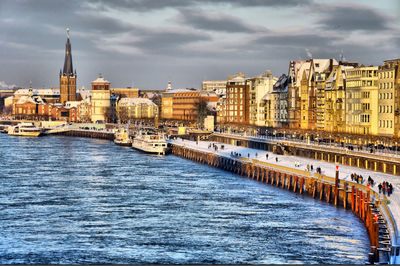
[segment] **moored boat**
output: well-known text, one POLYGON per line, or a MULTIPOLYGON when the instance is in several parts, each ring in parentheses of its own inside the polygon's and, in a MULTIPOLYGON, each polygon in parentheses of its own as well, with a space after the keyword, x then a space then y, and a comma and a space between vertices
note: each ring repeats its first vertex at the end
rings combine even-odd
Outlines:
POLYGON ((140 132, 133 138, 132 143, 132 148, 148 153, 151 153, 161 155, 165 155, 168 151, 168 145, 166 140, 164 136, 163 135, 155 134, 151 134, 147 135, 140 132))
POLYGON ((14 126, 9 126, 8 131, 8 135, 18 136, 37 137, 41 135, 42 135, 43 131, 41 128, 37 127, 32 123, 27 122, 29 123, 24 122, 26 123, 20 123, 14 126))
POLYGON ((121 146, 131 146, 132 144, 132 140, 129 135, 129 131, 127 129, 120 127, 114 134, 115 138, 114 139, 114 143, 121 146))

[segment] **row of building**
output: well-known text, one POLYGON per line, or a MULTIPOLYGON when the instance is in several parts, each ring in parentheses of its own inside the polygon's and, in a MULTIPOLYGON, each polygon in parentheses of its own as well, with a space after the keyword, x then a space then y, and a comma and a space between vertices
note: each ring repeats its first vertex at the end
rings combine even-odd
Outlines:
POLYGON ((339 62, 334 59, 311 59, 307 60, 290 62, 288 74, 283 74, 279 77, 274 77, 270 71, 256 77, 246 78, 243 73, 228 77, 227 80, 203 82, 203 91, 218 91, 219 99, 217 107, 217 122, 223 125, 231 125, 312 130, 317 130, 331 132, 341 132, 355 134, 390 136, 399 137, 400 122, 399 118, 400 86, 400 59, 387 60, 380 66, 369 66, 359 65, 354 62, 339 62))
POLYGON ((353 62, 344 62, 333 59, 312 59, 300 61, 290 61, 287 74, 275 77, 270 70, 256 77, 247 77, 242 73, 230 76, 226 80, 210 81, 203 81, 201 90, 189 89, 173 89, 170 81, 167 88, 162 90, 141 90, 133 88, 111 88, 110 83, 101 76, 92 82, 90 90, 76 90, 77 73, 73 71, 70 39, 67 34, 64 66, 59 75, 60 87, 40 90, 28 89, 21 89, 14 91, 12 96, 4 99, 4 105, 11 106, 13 117, 20 118, 62 120, 74 122, 127 122, 133 119, 159 119, 202 123, 207 115, 214 115, 216 123, 221 127, 230 126, 262 128, 286 128, 369 135, 400 137, 399 103, 400 99, 400 59, 387 60, 380 66, 366 66, 353 62))

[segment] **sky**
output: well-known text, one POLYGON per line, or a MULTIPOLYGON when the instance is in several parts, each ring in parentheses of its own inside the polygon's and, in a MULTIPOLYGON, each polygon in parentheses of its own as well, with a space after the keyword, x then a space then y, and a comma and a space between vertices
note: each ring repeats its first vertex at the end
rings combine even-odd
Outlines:
POLYGON ((201 88, 202 80, 226 80, 227 76, 242 72, 247 77, 257 76, 270 69, 275 77, 287 72, 290 60, 305 60, 311 58, 332 58, 358 62, 365 65, 381 65, 383 60, 400 58, 400 1, 394 0, 332 1, 324 0, 142 0, 68 0, 0 0, 0 89, 16 86, 28 88, 31 80, 33 88, 59 87, 59 71, 63 66, 65 53, 66 27, 70 27, 70 39, 72 48, 73 66, 77 73, 77 87, 91 88, 91 84, 100 74, 111 83, 111 87, 136 87, 142 89, 165 89, 169 80, 174 88, 201 88))

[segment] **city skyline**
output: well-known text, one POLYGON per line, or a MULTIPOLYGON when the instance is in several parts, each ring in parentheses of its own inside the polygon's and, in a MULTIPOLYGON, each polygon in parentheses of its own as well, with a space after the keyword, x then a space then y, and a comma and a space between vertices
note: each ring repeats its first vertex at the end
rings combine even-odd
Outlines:
POLYGON ((83 1, 57 2, 45 1, 1 1, 0 6, 0 28, 3 33, 0 38, 0 56, 3 66, 0 70, 0 87, 18 86, 28 87, 31 80, 33 87, 58 87, 58 71, 62 68, 67 27, 71 28, 70 35, 75 68, 77 72, 77 88, 84 86, 88 88, 100 72, 116 87, 132 87, 161 89, 167 87, 167 82, 171 80, 173 87, 191 87, 200 88, 202 80, 224 80, 229 75, 242 71, 247 76, 257 76, 269 68, 276 77, 287 72, 289 61, 313 58, 340 58, 341 53, 348 60, 367 65, 380 65, 383 60, 400 57, 400 53, 397 48, 400 44, 400 40, 397 14, 400 10, 400 4, 395 1, 364 1, 361 5, 352 0, 347 2, 329 1, 195 1, 94 1, 83 1))

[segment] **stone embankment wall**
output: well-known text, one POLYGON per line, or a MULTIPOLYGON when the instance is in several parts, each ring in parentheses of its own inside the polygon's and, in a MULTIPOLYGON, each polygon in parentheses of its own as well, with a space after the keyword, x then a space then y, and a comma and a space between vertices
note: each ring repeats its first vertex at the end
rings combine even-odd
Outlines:
POLYGON ((246 158, 238 157, 225 157, 209 152, 200 151, 174 144, 172 147, 172 154, 184 158, 200 163, 225 170, 257 181, 292 191, 296 193, 309 195, 315 198, 350 210, 362 220, 366 227, 368 232, 371 246, 371 252, 369 255, 370 262, 378 262, 380 257, 387 257, 390 249, 390 237, 387 226, 387 222, 381 214, 378 206, 383 203, 377 199, 380 197, 374 192, 365 186, 317 174, 313 176, 308 172, 290 168, 279 166, 256 160, 250 160, 246 158))
POLYGON ((93 138, 104 139, 113 140, 114 138, 114 134, 111 132, 98 131, 90 130, 72 130, 64 132, 61 133, 57 133, 57 134, 69 136, 78 137, 84 137, 93 138))

